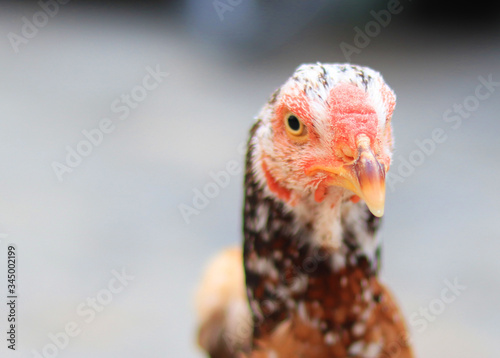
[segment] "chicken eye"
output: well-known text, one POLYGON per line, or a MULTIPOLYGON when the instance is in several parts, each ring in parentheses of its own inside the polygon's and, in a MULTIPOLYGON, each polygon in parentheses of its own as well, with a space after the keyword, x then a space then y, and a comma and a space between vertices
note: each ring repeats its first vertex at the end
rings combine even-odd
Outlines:
POLYGON ((293 137, 301 137, 305 135, 306 133, 306 129, 304 125, 295 115, 291 114, 286 117, 285 121, 286 127, 287 132, 293 137))
POLYGON ((292 115, 288 117, 288 124, 291 130, 294 131, 299 131, 301 127, 301 123, 299 122, 298 118, 292 115))

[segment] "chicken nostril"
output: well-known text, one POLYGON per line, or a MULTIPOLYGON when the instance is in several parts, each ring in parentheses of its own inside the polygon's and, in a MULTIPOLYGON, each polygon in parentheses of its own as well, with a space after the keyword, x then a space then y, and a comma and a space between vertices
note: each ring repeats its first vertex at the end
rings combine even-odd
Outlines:
POLYGON ((349 146, 345 145, 341 145, 340 148, 340 157, 346 162, 352 162, 356 159, 354 151, 349 146))

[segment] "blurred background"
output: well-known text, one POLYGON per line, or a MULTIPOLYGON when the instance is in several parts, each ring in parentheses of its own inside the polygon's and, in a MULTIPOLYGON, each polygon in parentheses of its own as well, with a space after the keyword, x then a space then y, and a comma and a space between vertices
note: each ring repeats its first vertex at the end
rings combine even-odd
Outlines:
MULTIPOLYGON (((181 357, 203 357, 195 343, 195 319, 192 296, 207 260, 222 248, 241 243, 242 174, 230 176, 230 182, 205 203, 193 203, 198 192, 215 183, 212 174, 224 171, 233 160, 242 165, 241 143, 245 142, 254 117, 273 91, 285 81, 299 64, 306 62, 351 62, 380 70, 399 99, 393 119, 396 146, 383 229, 384 245, 382 276, 396 294, 408 319, 418 357, 498 357, 500 282, 499 199, 500 151, 500 38, 499 13, 492 2, 456 3, 440 8, 432 1, 326 1, 206 0, 131 2, 114 1, 42 0, 40 2, 0 2, 0 239, 0 303, 7 300, 6 261, 8 244, 18 246, 18 346, 14 353, 1 338, 0 357, 181 357), (458 290, 452 303, 442 301, 447 280, 466 288, 458 290), (435 129, 442 133, 440 143, 428 144, 435 129), (64 338, 69 323, 74 336, 64 338)), ((7 331, 7 305, 0 304, 0 331, 7 331)))

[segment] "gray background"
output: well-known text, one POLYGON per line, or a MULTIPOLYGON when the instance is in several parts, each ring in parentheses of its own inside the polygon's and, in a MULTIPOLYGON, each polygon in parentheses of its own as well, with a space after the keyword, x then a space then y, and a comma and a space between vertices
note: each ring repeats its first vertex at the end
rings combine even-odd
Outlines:
MULTIPOLYGON (((117 5, 102 7, 69 2, 16 54, 6 37, 11 31, 20 35, 23 15, 30 18, 41 9, 36 5, 4 6, 0 13, 0 164, 0 279, 5 277, 7 243, 15 243, 19 252, 18 352, 10 352, 1 338, 0 357, 30 357, 51 342, 47 335, 63 331, 67 322, 75 322, 82 330, 57 357, 202 357, 194 342, 195 322, 192 296, 206 261, 222 248, 240 243, 242 175, 232 176, 229 185, 186 224, 178 209, 179 204, 192 205, 193 188, 202 189, 212 181, 209 172, 224 170, 229 160, 243 161, 237 146, 246 139, 253 118, 270 94, 303 62, 347 62, 340 49, 340 42, 353 43, 355 25, 362 28, 372 19, 368 12, 385 8, 386 2, 369 2, 347 8, 339 3, 328 6, 314 0, 306 10, 280 4, 266 12, 264 2, 242 1, 220 21, 211 3, 190 2, 141 8, 117 5), (117 127, 60 183, 50 165, 55 161, 64 163, 67 146, 75 148, 85 130, 95 129, 102 118, 110 118, 117 127), (147 67, 158 66, 170 75, 122 122, 110 109, 111 103, 142 83, 147 67), (136 277, 88 324, 75 309, 108 285, 113 270, 123 269, 136 277)), ((442 128, 448 137, 404 181, 388 191, 383 230, 384 244, 382 277, 394 291, 407 317, 439 299, 447 279, 467 286, 421 333, 413 326, 412 335, 419 357, 498 357, 500 281, 499 202, 499 86, 456 130, 442 119, 446 111, 475 93, 479 75, 500 81, 500 32, 496 21, 428 20, 407 2, 400 13, 350 61, 379 70, 399 97, 393 120, 396 142, 392 172, 418 148, 414 141, 429 138, 434 128, 442 128)), ((6 329, 6 307, 0 297, 0 328, 6 329)), ((6 284, 1 279, 0 295, 6 297, 6 284)))

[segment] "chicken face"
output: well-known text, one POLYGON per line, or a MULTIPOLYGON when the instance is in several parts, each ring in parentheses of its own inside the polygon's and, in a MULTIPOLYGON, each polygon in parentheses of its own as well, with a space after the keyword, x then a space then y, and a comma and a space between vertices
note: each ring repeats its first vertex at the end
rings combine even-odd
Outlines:
POLYGON ((349 65, 301 65, 294 74, 277 92, 261 113, 262 126, 257 134, 261 146, 260 153, 263 173, 271 191, 280 198, 292 205, 305 196, 312 195, 317 202, 321 202, 331 194, 356 201, 362 198, 375 216, 383 216, 385 195, 385 175, 390 166, 392 143, 390 119, 395 105, 395 96, 383 80, 380 74, 370 69, 349 65))

